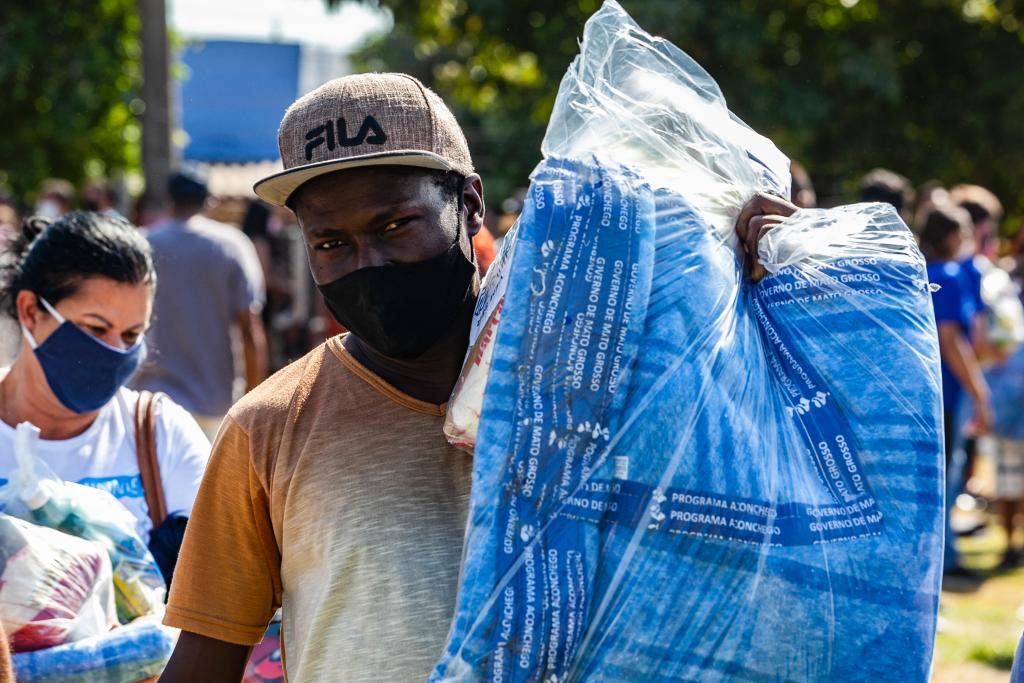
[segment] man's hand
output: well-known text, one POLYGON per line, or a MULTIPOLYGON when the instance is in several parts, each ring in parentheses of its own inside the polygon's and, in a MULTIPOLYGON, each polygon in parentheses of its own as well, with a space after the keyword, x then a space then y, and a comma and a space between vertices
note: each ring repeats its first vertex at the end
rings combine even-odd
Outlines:
POLYGON ((991 428, 994 418, 992 409, 988 398, 981 398, 974 401, 974 415, 971 427, 972 434, 977 437, 987 435, 991 428))
POLYGON ((258 312, 245 310, 237 315, 236 320, 241 337, 246 381, 246 392, 250 391, 260 384, 268 375, 269 354, 266 335, 261 316, 258 312))
POLYGON ((798 207, 782 198, 759 191, 742 208, 736 220, 735 229, 741 245, 748 258, 751 279, 756 282, 763 278, 767 272, 758 260, 758 245, 762 236, 794 213, 798 207))

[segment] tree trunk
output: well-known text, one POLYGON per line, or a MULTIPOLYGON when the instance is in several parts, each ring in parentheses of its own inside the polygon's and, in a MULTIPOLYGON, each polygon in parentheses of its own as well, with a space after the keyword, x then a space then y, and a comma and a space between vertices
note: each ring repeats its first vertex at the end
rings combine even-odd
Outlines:
POLYGON ((142 52, 143 74, 142 97, 145 107, 141 116, 142 130, 142 161, 145 180, 144 210, 157 211, 166 204, 167 186, 172 159, 171 138, 171 112, 169 79, 169 58, 165 0, 138 0, 142 33, 142 52))

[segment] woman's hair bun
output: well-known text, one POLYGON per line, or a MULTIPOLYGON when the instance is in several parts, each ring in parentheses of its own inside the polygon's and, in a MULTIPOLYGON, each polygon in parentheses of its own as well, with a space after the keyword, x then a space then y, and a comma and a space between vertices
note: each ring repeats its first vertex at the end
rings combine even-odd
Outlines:
POLYGON ((30 216, 23 220, 21 229, 22 239, 24 243, 29 244, 37 238, 52 222, 50 219, 39 216, 30 216))

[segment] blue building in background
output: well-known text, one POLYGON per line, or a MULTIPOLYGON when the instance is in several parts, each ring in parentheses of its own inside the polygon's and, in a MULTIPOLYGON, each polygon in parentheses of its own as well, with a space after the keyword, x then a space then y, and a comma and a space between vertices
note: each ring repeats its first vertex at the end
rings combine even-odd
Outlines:
POLYGON ((298 44, 211 40, 189 44, 179 57, 188 72, 179 84, 178 103, 180 124, 189 138, 181 154, 184 160, 220 164, 242 164, 279 159, 276 137, 278 125, 285 110, 299 96, 303 51, 298 44))

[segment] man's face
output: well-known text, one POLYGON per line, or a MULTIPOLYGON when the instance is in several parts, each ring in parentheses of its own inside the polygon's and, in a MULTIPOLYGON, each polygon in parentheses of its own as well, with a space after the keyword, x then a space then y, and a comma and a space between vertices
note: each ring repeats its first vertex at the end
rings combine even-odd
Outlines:
POLYGON ((87 210, 94 211, 98 211, 106 209, 108 205, 106 201, 106 196, 102 189, 91 185, 84 190, 82 199, 83 207, 87 210))
POLYGON ((991 257, 995 257, 995 252, 998 247, 998 242, 995 238, 997 234, 998 223, 991 217, 986 217, 976 222, 973 227, 974 248, 976 252, 991 257))
POLYGON ((961 224, 960 230, 952 232, 947 238, 945 246, 945 251, 952 258, 964 258, 970 254, 965 252, 965 246, 969 247, 973 244, 971 228, 967 223, 961 224))
POLYGON ((361 268, 423 261, 444 252, 458 238, 467 257, 472 257, 470 238, 482 227, 483 211, 482 190, 478 176, 467 180, 462 195, 461 210, 457 198, 445 192, 431 175, 418 169, 382 166, 360 168, 329 174, 313 180, 302 187, 294 203, 294 209, 305 239, 310 266, 315 282, 321 284, 329 283, 361 268))

